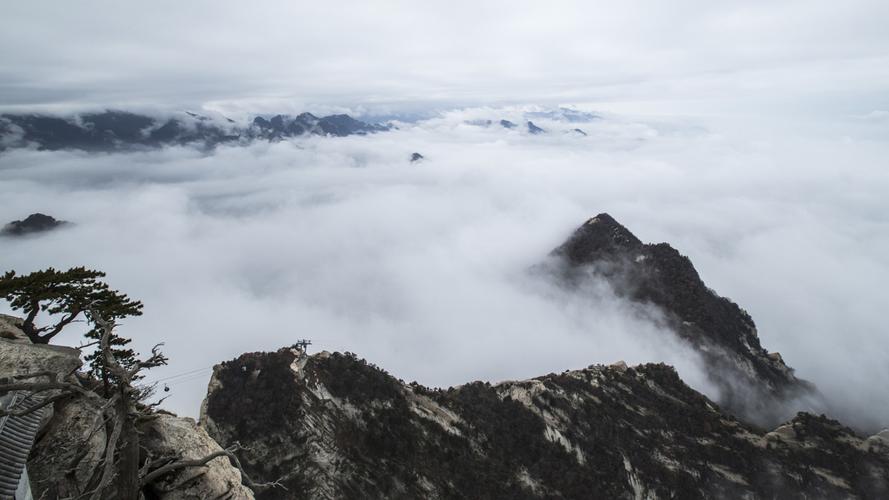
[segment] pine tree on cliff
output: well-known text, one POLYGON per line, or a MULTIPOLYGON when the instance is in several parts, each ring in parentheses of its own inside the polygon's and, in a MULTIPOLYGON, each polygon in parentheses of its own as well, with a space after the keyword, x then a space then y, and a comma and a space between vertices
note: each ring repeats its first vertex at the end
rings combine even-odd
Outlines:
MULTIPOLYGON (((67 326, 82 315, 88 315, 90 309, 98 311, 108 320, 141 315, 142 303, 131 300, 126 295, 114 290, 98 279, 105 277, 105 273, 76 266, 66 271, 58 271, 53 268, 18 276, 15 271, 9 271, 0 278, 0 295, 8 301, 13 310, 22 310, 26 315, 21 328, 31 341, 36 344, 47 344, 67 326), (35 323, 40 312, 62 316, 54 322, 39 327, 35 323)), ((94 329, 88 337, 98 340, 98 335, 94 329)))
POLYGON ((76 498, 135 500, 145 499, 143 489, 149 484, 176 470, 202 466, 214 459, 224 457, 240 470, 244 484, 255 491, 280 487, 280 483, 253 483, 243 470, 234 452, 241 448, 237 445, 193 460, 176 457, 152 457, 141 447, 137 421, 150 417, 158 403, 146 403, 155 387, 138 385, 142 371, 167 364, 167 359, 159 350, 160 344, 155 345, 147 359, 139 359, 131 349, 123 348, 131 341, 114 333, 120 318, 141 315, 142 305, 98 280, 106 274, 78 266, 62 273, 52 268, 21 276, 10 270, 0 278, 0 296, 8 301, 13 309, 22 311, 27 315, 20 327, 35 344, 46 344, 82 314, 92 327, 85 335, 97 346, 96 351, 86 358, 90 363, 90 373, 103 379, 103 391, 92 389, 70 374, 61 380, 58 374, 43 372, 16 376, 11 380, 0 377, 0 397, 17 390, 32 394, 51 394, 41 402, 21 411, 0 409, 0 417, 23 416, 68 397, 81 397, 101 415, 106 428, 106 439, 101 467, 96 471, 96 484, 76 498), (61 318, 48 325, 38 327, 35 322, 40 311, 61 318), (32 381, 48 377, 50 381, 32 381))
MULTIPOLYGON (((99 280, 105 277, 105 273, 76 266, 66 271, 58 271, 52 268, 23 275, 16 275, 15 271, 9 271, 0 278, 0 295, 9 302, 13 310, 22 310, 26 315, 20 328, 34 344, 47 344, 67 326, 82 316, 96 326, 91 314, 99 314, 106 321, 116 322, 125 317, 142 315, 142 303, 128 298, 126 294, 110 289, 109 285, 99 280), (40 327, 35 323, 41 311, 57 319, 40 327)), ((98 350, 84 358, 90 365, 90 373, 103 381, 103 386, 107 394, 116 375, 107 367, 104 356, 98 350)), ((127 369, 136 365, 136 352, 125 347, 131 340, 113 334, 108 343, 116 359, 127 369)), ((95 326, 84 335, 96 344, 101 340, 101 331, 95 326)))

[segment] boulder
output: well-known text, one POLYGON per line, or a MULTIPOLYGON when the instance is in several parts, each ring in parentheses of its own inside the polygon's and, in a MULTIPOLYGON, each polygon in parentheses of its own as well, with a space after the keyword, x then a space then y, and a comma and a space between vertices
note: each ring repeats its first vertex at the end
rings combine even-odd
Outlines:
MULTIPOLYGON (((202 467, 192 467, 176 470, 146 486, 157 498, 163 500, 211 499, 254 499, 252 491, 242 484, 241 474, 236 467, 232 466, 227 457, 219 457, 212 460, 202 467)), ((175 459, 197 459, 222 450, 218 443, 209 436, 206 431, 189 418, 182 418, 167 414, 159 413, 142 426, 142 445, 155 457, 169 457, 175 459)))

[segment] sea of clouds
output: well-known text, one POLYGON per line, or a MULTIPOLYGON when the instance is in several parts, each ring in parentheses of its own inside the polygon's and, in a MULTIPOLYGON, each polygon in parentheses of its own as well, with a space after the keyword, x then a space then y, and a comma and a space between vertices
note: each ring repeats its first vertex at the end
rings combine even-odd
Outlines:
MULTIPOLYGON (((113 154, 11 150, 0 154, 0 220, 9 221, 40 211, 76 224, 38 237, 0 240, 0 268, 24 273, 48 267, 86 266, 106 271, 109 284, 145 302, 145 316, 126 320, 119 330, 143 353, 160 341, 172 362, 147 377, 170 385, 168 409, 195 416, 213 364, 249 351, 273 350, 310 337, 313 350, 353 351, 400 378, 434 386, 522 378, 599 363, 663 361, 675 365, 687 383, 715 398, 693 353, 631 305, 616 299, 605 284, 591 284, 585 295, 571 295, 528 271, 589 217, 607 211, 645 242, 667 241, 692 259, 706 284, 752 313, 763 344, 824 391, 844 420, 868 428, 889 425, 889 345, 885 315, 889 307, 889 193, 887 121, 879 116, 852 117, 842 125, 808 128, 789 124, 725 123, 611 115, 574 122, 521 107, 462 109, 375 135, 342 138, 306 137, 282 142, 220 147, 210 152, 188 147, 113 154), (548 133, 531 136, 523 125, 529 117, 548 133), (520 124, 512 131, 497 125, 501 118, 520 124), (408 161, 414 151, 426 157, 418 163, 408 161)), ((78 344, 77 329, 61 335, 59 343, 78 344)))

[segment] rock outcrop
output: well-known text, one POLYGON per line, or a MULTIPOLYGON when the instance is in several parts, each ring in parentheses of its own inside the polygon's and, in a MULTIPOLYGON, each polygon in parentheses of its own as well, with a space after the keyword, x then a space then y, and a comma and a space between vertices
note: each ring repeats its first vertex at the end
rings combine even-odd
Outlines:
POLYGON ((35 345, 31 343, 19 327, 22 322, 21 318, 0 314, 0 372, 1 377, 10 377, 47 371, 59 374, 63 378, 72 373, 81 366, 78 350, 69 347, 50 345, 35 345))
POLYGON ((824 403, 813 385, 797 378, 777 353, 770 353, 762 347, 752 318, 734 302, 717 294, 704 284, 690 260, 666 243, 644 244, 626 228, 607 214, 599 214, 580 226, 567 241, 552 252, 552 259, 540 269, 550 273, 563 285, 581 290, 580 284, 589 279, 606 279, 618 295, 642 305, 653 307, 658 313, 655 319, 665 323, 665 332, 673 331, 702 354, 710 378, 720 391, 720 404, 735 415, 765 426, 774 425, 801 409, 824 412, 824 403))
MULTIPOLYGON (((107 436, 102 414, 93 403, 77 394, 59 400, 44 409, 44 417, 27 462, 34 497, 50 500, 76 497, 94 488, 102 468, 104 450, 107 436)), ((77 371, 81 365, 80 352, 76 349, 60 346, 31 344, 19 328, 21 319, 0 314, 0 378, 47 372, 55 374, 58 380, 89 387, 89 380, 77 371)), ((253 499, 253 493, 241 483, 241 472, 229 463, 225 456, 209 461, 206 466, 181 469, 161 477, 145 487, 148 498, 170 500, 214 498, 223 499, 253 499)), ((142 437, 141 446, 155 459, 177 460, 198 458, 223 449, 190 419, 158 412, 149 415, 137 424, 142 437)), ((48 381, 48 375, 27 380, 48 381)), ((43 393, 48 397, 56 392, 43 393)), ((5 464, 0 456, 0 467, 5 464)))
MULTIPOLYGON (((181 469, 166 475, 148 486, 147 492, 155 498, 167 500, 211 499, 253 499, 253 492, 242 484, 242 478, 240 472, 230 464, 227 457, 219 457, 207 463, 206 467, 196 467, 181 469)), ((190 418, 182 418, 167 414, 160 413, 140 427, 142 434, 142 444, 156 457, 174 457, 178 459, 198 459, 221 450, 221 446, 190 418)))
POLYGON ((527 129, 530 134, 540 134, 545 132, 545 130, 541 128, 536 125, 531 121, 528 121, 526 125, 527 125, 527 129))
POLYGON ((30 215, 23 220, 15 220, 5 225, 0 231, 0 236, 22 236, 50 231, 68 224, 66 221, 58 220, 51 216, 40 213, 35 213, 30 215))
POLYGON ((212 436, 223 445, 237 441, 247 448, 238 454, 249 475, 266 480, 281 479, 288 491, 257 498, 653 498, 883 498, 889 495, 889 456, 880 436, 864 439, 831 419, 801 413, 772 432, 760 431, 723 413, 717 405, 684 384, 672 368, 661 364, 597 366, 524 380, 494 384, 475 382, 441 391, 402 382, 351 354, 323 353, 307 356, 297 349, 287 348, 271 353, 251 353, 216 366, 201 419, 212 436))

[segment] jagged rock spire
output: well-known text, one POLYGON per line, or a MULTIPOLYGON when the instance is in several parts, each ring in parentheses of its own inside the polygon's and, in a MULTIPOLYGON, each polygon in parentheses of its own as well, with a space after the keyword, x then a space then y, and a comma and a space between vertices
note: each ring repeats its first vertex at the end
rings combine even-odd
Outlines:
POLYGON ((646 307, 654 306, 662 312, 668 328, 701 353, 712 381, 721 390, 720 402, 737 416, 765 425, 771 425, 788 417, 800 409, 824 411, 823 403, 813 385, 797 378, 779 356, 771 355, 762 347, 752 318, 734 302, 717 294, 704 283, 690 260, 667 243, 645 244, 607 213, 602 213, 582 223, 566 241, 552 252, 558 263, 557 279, 567 286, 574 286, 592 276, 607 280, 618 295, 646 307), (793 400, 806 401, 802 409, 793 400))

